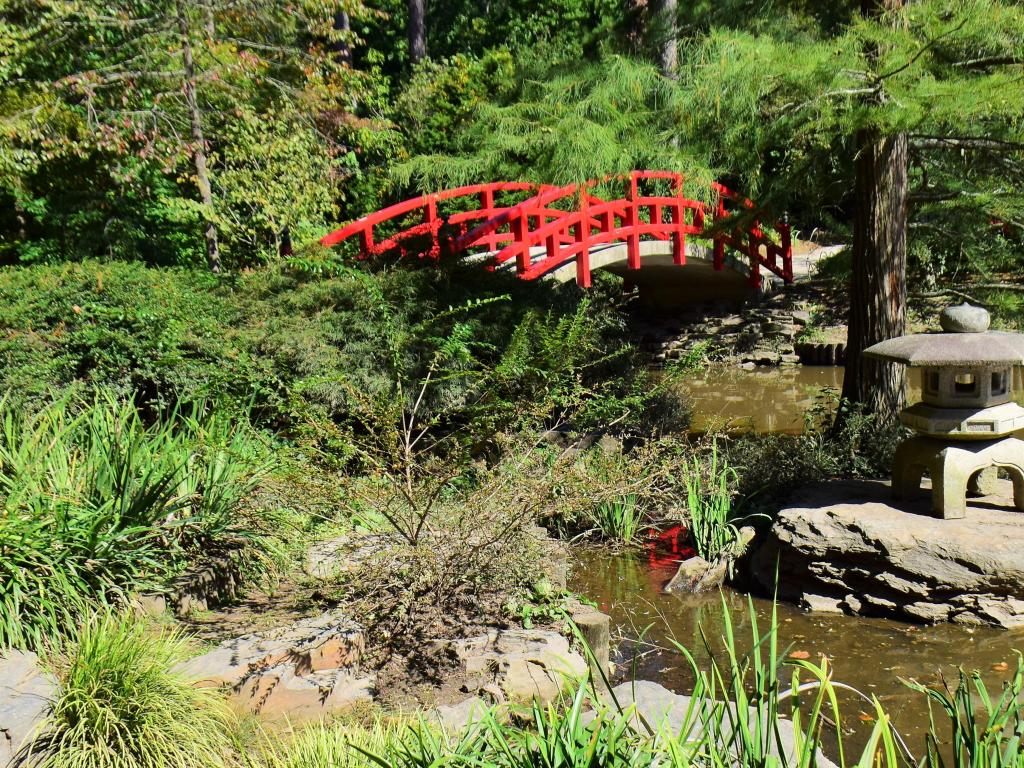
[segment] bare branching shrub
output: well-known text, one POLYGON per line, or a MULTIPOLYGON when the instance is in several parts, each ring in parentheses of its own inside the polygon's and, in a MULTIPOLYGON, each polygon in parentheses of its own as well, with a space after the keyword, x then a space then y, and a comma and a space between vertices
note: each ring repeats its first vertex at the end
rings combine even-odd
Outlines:
MULTIPOLYGON (((525 462, 506 461, 493 468, 475 464, 433 502, 421 532, 413 543, 384 518, 371 553, 354 557, 358 564, 340 574, 334 586, 334 595, 350 605, 381 641, 397 647, 445 634, 449 629, 496 618, 507 596, 523 591, 544 574, 543 562, 550 562, 552 544, 534 523, 540 501, 535 484, 526 481, 525 462), (388 546, 380 546, 380 534, 389 538, 388 546)), ((396 507, 403 497, 395 494, 391 480, 361 486, 362 502, 372 509, 388 508, 387 518, 400 520, 404 512, 396 507), (381 497, 376 505, 371 495, 374 487, 381 497)), ((413 494, 421 492, 414 484, 413 494)))

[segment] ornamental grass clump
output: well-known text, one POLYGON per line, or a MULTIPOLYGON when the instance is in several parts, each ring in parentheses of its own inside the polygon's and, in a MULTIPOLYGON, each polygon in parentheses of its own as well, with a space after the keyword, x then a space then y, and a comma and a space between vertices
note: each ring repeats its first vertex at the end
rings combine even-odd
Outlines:
POLYGON ((926 739, 925 764, 930 767, 961 766, 972 768, 1024 768, 1024 657, 1018 651, 1016 672, 1004 685, 998 697, 988 690, 978 671, 968 672, 961 667, 957 684, 953 688, 943 681, 942 686, 926 686, 917 682, 909 682, 908 687, 928 696, 930 727, 926 739))
POLYGON ((230 424, 227 415, 199 404, 184 406, 147 426, 134 406, 102 393, 90 401, 63 398, 32 414, 0 400, 0 647, 38 648, 47 640, 75 627, 90 605, 122 603, 129 593, 161 589, 168 579, 199 553, 272 549, 272 537, 259 534, 250 520, 240 513, 240 505, 268 466, 257 438, 247 429, 230 424))
POLYGON ((386 720, 379 718, 367 725, 343 722, 314 724, 299 731, 289 738, 285 739, 268 734, 265 740, 258 765, 262 768, 365 768, 374 764, 368 754, 383 755, 391 753, 399 741, 411 735, 410 722, 402 720, 386 720))
POLYGON ((152 630, 131 614, 104 611, 87 618, 75 641, 65 641, 45 656, 60 685, 39 734, 21 751, 22 764, 40 768, 219 768, 230 763, 234 720, 220 691, 198 687, 173 671, 175 665, 189 656, 188 645, 181 632, 173 629, 152 630))

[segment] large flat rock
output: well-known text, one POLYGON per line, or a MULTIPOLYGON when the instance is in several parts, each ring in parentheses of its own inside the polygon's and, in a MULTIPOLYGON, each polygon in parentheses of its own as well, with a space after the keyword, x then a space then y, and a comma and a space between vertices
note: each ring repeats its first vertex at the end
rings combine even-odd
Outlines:
POLYGON ((927 494, 908 502, 893 502, 887 483, 872 481, 832 481, 808 487, 780 512, 766 540, 751 558, 752 575, 767 590, 775 590, 778 567, 778 596, 818 610, 829 610, 929 623, 948 621, 966 624, 988 624, 1010 628, 1024 626, 1024 514, 1012 509, 1010 483, 1000 480, 994 495, 970 499, 966 517, 948 521, 931 516, 927 494))
POLYGON ((501 698, 516 702, 523 702, 535 699, 543 702, 554 701, 563 692, 587 676, 588 665, 583 656, 571 648, 568 640, 558 632, 540 629, 525 630, 492 630, 480 636, 446 642, 450 653, 460 662, 461 670, 467 677, 467 691, 492 695, 500 690, 501 698))

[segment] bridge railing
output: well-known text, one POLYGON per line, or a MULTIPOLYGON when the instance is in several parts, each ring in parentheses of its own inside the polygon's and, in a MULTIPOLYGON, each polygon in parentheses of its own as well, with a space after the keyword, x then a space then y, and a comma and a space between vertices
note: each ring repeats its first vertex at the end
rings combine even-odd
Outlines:
POLYGON ((683 175, 665 171, 635 171, 620 178, 625 187, 622 199, 603 200, 592 193, 598 182, 558 187, 503 182, 468 186, 416 198, 376 212, 326 236, 321 242, 330 246, 354 236, 358 237, 362 258, 393 250, 406 257, 413 246, 427 238, 428 248, 417 253, 422 257, 439 258, 442 253, 476 250, 489 254, 491 269, 514 260, 516 273, 523 279, 532 280, 575 260, 577 282, 584 287, 590 287, 590 256, 593 248, 624 243, 628 269, 641 268, 640 243, 645 240, 671 241, 673 262, 685 265, 687 236, 712 239, 712 265, 717 271, 724 268, 727 247, 739 253, 748 263, 751 283, 759 284, 762 267, 790 282, 793 278, 790 226, 782 222, 773 225, 775 236, 769 236, 759 221, 750 217, 755 204, 722 185, 713 182, 711 203, 685 197, 683 175), (374 227, 396 222, 418 210, 423 220, 377 242, 374 227), (438 202, 468 200, 475 204, 475 209, 440 215, 438 202), (641 194, 641 182, 668 181, 671 195, 641 194), (534 192, 532 196, 516 204, 500 206, 496 195, 507 192, 534 192))
MULTIPOLYGON (((409 255, 412 248, 425 238, 429 241, 429 247, 416 255, 438 259, 446 239, 444 231, 447 227, 454 227, 459 231, 466 231, 470 222, 489 220, 514 206, 501 206, 497 198, 503 193, 538 192, 538 185, 522 182, 494 182, 484 184, 470 185, 425 195, 398 203, 360 218, 322 238, 320 244, 330 247, 354 237, 358 239, 360 257, 364 258, 396 251, 403 257, 409 255), (378 228, 404 219, 417 212, 422 221, 378 240, 378 228), (472 203, 473 208, 448 214, 439 211, 438 203, 455 202, 472 203)), ((486 242, 494 249, 509 236, 496 235, 486 242)))
POLYGON ((589 194, 592 183, 577 189, 574 185, 548 190, 486 221, 454 242, 459 251, 469 248, 507 223, 512 229, 512 241, 491 257, 494 267, 515 259, 516 272, 524 279, 534 279, 575 260, 579 285, 590 286, 590 256, 593 248, 624 242, 628 269, 641 268, 640 243, 645 240, 671 240, 674 264, 686 264, 686 242, 688 235, 712 239, 712 266, 717 270, 724 269, 726 247, 739 252, 749 263, 751 283, 759 283, 762 266, 789 282, 793 279, 791 237, 788 224, 776 224, 777 239, 768 236, 759 222, 740 215, 743 209, 754 210, 753 202, 716 183, 712 185, 713 200, 710 204, 683 196, 683 176, 669 172, 637 171, 624 178, 626 188, 622 199, 606 201, 589 194), (640 181, 658 179, 671 181, 673 195, 642 195, 640 181), (567 214, 550 207, 557 201, 575 198, 575 210, 567 214))

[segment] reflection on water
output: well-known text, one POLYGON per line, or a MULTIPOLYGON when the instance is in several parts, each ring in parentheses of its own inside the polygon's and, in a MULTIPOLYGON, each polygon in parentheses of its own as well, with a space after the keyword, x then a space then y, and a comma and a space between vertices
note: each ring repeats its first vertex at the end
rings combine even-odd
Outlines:
MULTIPOLYGON (((971 629, 950 625, 919 627, 894 622, 827 614, 808 614, 784 603, 777 607, 781 648, 807 652, 814 661, 827 654, 835 670, 834 678, 878 697, 918 757, 927 725, 927 710, 922 696, 901 685, 900 678, 911 678, 934 685, 943 679, 955 681, 957 665, 980 669, 992 691, 1015 670, 1014 648, 1024 648, 1024 633, 984 628, 971 629)), ((685 658, 669 650, 673 639, 688 648, 702 665, 708 658, 701 639, 701 628, 717 649, 723 633, 723 603, 719 594, 700 596, 664 594, 661 590, 674 571, 672 565, 652 569, 647 562, 629 556, 580 549, 569 587, 597 602, 626 639, 619 646, 617 678, 628 679, 635 673, 635 678, 656 681, 679 693, 691 692, 693 681, 685 658)), ((745 652, 751 647, 747 597, 729 590, 723 598, 745 652)), ((871 710, 865 702, 849 699, 842 702, 852 746, 861 746, 871 725, 861 721, 860 714, 871 710)), ((772 602, 754 598, 753 602, 761 631, 770 624, 772 602)))
MULTIPOLYGON (((722 432, 747 432, 800 434, 804 428, 806 411, 815 406, 833 408, 842 387, 844 369, 840 367, 817 366, 765 367, 747 371, 737 367, 711 367, 687 377, 682 388, 692 410, 691 429, 697 433, 722 432)), ((910 370, 908 378, 908 403, 920 400, 920 370, 910 370)), ((1024 404, 1024 385, 1021 368, 1016 368, 1014 390, 1020 403, 1024 404)))
POLYGON ((746 371, 736 367, 710 367, 686 379, 683 389, 692 409, 691 430, 700 433, 725 431, 798 434, 804 430, 804 413, 818 401, 823 403, 835 401, 842 386, 843 369, 839 367, 794 366, 782 368, 767 367, 746 371), (834 396, 821 397, 830 389, 834 396))

